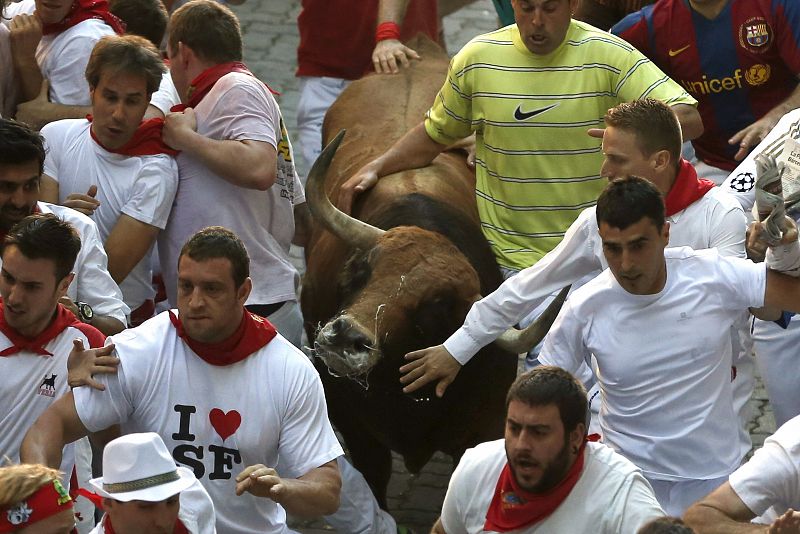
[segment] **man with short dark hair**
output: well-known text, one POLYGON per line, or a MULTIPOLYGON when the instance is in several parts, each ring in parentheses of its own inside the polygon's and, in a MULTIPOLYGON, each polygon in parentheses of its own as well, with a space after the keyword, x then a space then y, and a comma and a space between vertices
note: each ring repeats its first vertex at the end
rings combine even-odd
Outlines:
MULTIPOLYGON (((65 295, 74 275, 71 271, 81 246, 80 238, 73 227, 52 214, 38 214, 25 217, 5 235, 2 252, 2 267, 0 274, 0 370, 3 381, 0 387, 0 457, 18 461, 22 438, 36 418, 61 397, 69 391, 67 376, 69 354, 76 339, 91 347, 101 347, 106 337, 93 327, 79 321, 59 300, 65 295)), ((51 465, 65 473, 65 483, 71 478, 76 455, 82 458, 89 445, 85 441, 77 446, 64 444, 62 460, 51 465)), ((79 461, 78 481, 88 478, 90 459, 79 461)), ((89 511, 84 508, 80 526, 91 528, 89 511)), ((59 445, 59 457, 63 449, 59 445)))
POLYGON ((0 119, 0 233, 4 234, 25 217, 37 213, 53 213, 74 226, 81 238, 81 248, 75 263, 75 276, 61 302, 84 322, 93 326, 107 335, 115 334, 126 327, 129 310, 122 300, 122 293, 107 271, 107 257, 95 223, 87 216, 69 208, 40 201, 40 184, 45 158, 44 142, 41 136, 23 124, 10 120, 0 119))
MULTIPOLYGON (((648 180, 630 176, 613 180, 598 199, 596 218, 608 269, 571 294, 545 340, 539 361, 575 372, 593 356, 602 399, 599 421, 603 441, 638 465, 650 482, 661 505, 669 515, 680 516, 691 503, 723 483, 746 454, 740 441, 731 385, 731 327, 745 309, 765 306, 792 311, 800 309, 800 280, 742 258, 724 257, 715 249, 695 251, 687 247, 665 249, 669 241, 670 228, 660 191, 648 180)), ((773 248, 774 254, 789 254, 767 262, 775 266, 792 264, 787 272, 800 263, 796 229, 785 233, 786 246, 773 248)))
POLYGON ((465 452, 451 478, 439 522, 433 528, 435 534, 456 534, 482 532, 595 532, 601 534, 633 533, 644 523, 663 514, 648 483, 635 465, 603 444, 586 442, 587 398, 582 384, 562 368, 542 366, 523 374, 512 384, 507 397, 507 413, 504 439, 481 444, 465 452))
POLYGON ((110 344, 96 354, 106 355, 113 350, 120 357, 120 373, 98 377, 106 391, 79 387, 59 401, 34 424, 23 445, 23 458, 56 465, 60 460, 60 446, 90 432, 119 422, 122 433, 149 431, 159 433, 177 463, 190 467, 215 501, 218 531, 234 534, 286 532, 285 513, 302 516, 328 515, 338 508, 340 480, 336 459, 342 452, 328 420, 320 377, 304 354, 281 336, 269 322, 243 308, 253 285, 246 268, 240 284, 236 266, 248 266, 248 256, 242 241, 222 227, 209 227, 197 233, 186 243, 178 260, 178 310, 163 313, 141 325, 109 339, 110 344), (280 457, 281 472, 274 469, 280 457))
POLYGON ((115 36, 101 39, 94 49, 86 69, 86 78, 90 84, 93 114, 86 119, 70 119, 48 124, 42 131, 48 150, 42 185, 42 198, 75 209, 92 217, 97 224, 108 258, 108 270, 122 291, 125 302, 131 310, 131 324, 137 325, 153 315, 155 291, 152 286, 151 251, 158 234, 166 225, 177 187, 177 166, 172 156, 175 152, 161 142, 161 121, 141 121, 152 93, 157 90, 165 69, 157 48, 139 36, 115 36))

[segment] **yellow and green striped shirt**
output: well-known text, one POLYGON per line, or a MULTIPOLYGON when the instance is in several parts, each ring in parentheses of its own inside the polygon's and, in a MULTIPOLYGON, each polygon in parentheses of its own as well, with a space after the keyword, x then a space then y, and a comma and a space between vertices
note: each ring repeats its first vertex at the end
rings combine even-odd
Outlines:
POLYGON ((502 267, 519 270, 532 265, 558 244, 568 227, 582 210, 594 204, 605 183, 599 175, 602 158, 600 140, 587 136, 587 128, 602 127, 606 111, 619 103, 646 97, 656 98, 670 104, 682 103, 696 105, 696 101, 633 47, 621 39, 578 21, 572 21, 564 42, 550 54, 539 57, 526 49, 516 24, 476 37, 451 60, 447 79, 426 117, 425 130, 437 143, 450 144, 476 131, 477 138, 476 199, 484 233, 502 267))

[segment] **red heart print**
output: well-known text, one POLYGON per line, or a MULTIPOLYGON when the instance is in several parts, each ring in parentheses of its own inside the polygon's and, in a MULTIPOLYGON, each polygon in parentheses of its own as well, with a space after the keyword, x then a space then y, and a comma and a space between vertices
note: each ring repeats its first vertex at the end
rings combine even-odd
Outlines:
POLYGON ((221 437, 223 441, 235 433, 241 423, 241 415, 235 409, 225 413, 221 409, 215 408, 209 412, 209 420, 219 436, 221 437))

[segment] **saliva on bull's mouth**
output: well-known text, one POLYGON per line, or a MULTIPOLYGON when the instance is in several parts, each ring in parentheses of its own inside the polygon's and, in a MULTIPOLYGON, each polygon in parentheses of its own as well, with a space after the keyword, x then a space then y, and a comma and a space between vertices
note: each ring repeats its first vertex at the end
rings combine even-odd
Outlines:
POLYGON ((312 354, 321 359, 333 376, 350 379, 361 385, 364 389, 368 389, 368 375, 380 358, 380 350, 376 347, 369 344, 366 339, 353 339, 349 336, 342 336, 342 317, 340 316, 319 329, 316 334, 312 354))

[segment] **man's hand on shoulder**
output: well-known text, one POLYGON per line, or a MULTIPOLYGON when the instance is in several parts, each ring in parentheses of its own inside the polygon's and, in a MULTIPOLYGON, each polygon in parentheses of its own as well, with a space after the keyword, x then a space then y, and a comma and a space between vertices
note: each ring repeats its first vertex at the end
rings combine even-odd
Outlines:
POLYGON ((394 39, 386 39, 378 42, 375 47, 372 54, 372 60, 376 73, 391 74, 399 73, 400 67, 407 68, 410 64, 410 60, 421 60, 420 55, 414 50, 406 46, 398 40, 394 39))
POLYGON ((404 393, 411 393, 433 381, 437 380, 436 394, 439 398, 443 396, 447 388, 455 379, 462 366, 447 350, 442 344, 432 347, 408 353, 405 358, 413 361, 399 368, 401 375, 400 382, 405 385, 403 389, 404 393))
POLYGON ((112 355, 115 348, 113 344, 97 349, 85 349, 82 340, 76 338, 73 342, 73 349, 69 355, 67 364, 68 372, 68 383, 71 388, 88 386, 101 391, 106 390, 104 385, 94 380, 93 376, 98 373, 111 374, 116 373, 120 359, 112 355))
POLYGON ((197 132, 197 121, 195 112, 193 108, 186 108, 183 112, 171 112, 166 115, 162 135, 164 142, 176 150, 187 150, 187 139, 197 132))

